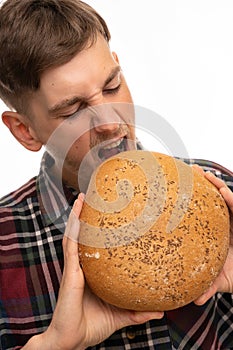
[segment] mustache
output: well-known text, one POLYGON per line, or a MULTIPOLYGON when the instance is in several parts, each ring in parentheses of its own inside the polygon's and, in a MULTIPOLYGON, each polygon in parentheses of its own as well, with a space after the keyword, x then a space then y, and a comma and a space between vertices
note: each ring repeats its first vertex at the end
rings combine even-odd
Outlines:
POLYGON ((124 124, 119 124, 119 128, 114 132, 107 132, 99 133, 97 136, 96 133, 92 130, 91 129, 90 138, 90 148, 96 147, 96 146, 101 144, 102 143, 110 140, 120 138, 129 135, 129 128, 124 124))

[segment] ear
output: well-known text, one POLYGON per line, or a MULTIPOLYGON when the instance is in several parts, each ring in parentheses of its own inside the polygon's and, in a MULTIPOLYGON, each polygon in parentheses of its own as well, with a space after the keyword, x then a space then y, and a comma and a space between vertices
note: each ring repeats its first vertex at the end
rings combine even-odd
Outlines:
POLYGON ((114 59, 118 64, 119 62, 119 60, 117 55, 116 52, 112 52, 112 55, 114 59))
POLYGON ((40 150, 42 146, 42 144, 37 138, 34 132, 31 128, 28 122, 27 118, 21 115, 16 112, 8 111, 7 111, 2 114, 2 117, 3 123, 7 126, 10 131, 20 144, 21 144, 27 149, 35 152, 40 150))

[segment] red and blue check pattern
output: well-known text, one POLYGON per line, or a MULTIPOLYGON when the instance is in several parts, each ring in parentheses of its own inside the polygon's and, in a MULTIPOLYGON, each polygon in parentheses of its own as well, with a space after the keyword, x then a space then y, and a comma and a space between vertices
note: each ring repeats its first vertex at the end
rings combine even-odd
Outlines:
MULTIPOLYGON (((39 176, 32 179, 19 189, 0 200, 0 345, 1 350, 10 350, 22 347, 32 335, 45 331, 51 320, 56 303, 63 267, 62 237, 70 208, 60 213, 57 208, 66 208, 64 201, 72 205, 77 195, 69 189, 65 189, 66 199, 58 192, 54 193, 56 187, 49 176, 49 170, 46 166, 47 162, 45 156, 39 176), (50 221, 43 206, 42 195, 43 190, 50 205, 54 220, 50 221)), ((162 320, 154 320, 139 326, 125 328, 115 333, 105 341, 90 349, 111 349, 118 350, 122 349, 191 350, 228 350, 233 349, 233 295, 217 293, 211 300, 201 307, 190 304, 178 310, 167 312, 162 320), (130 330, 132 336, 128 336, 130 330)), ((210 170, 225 181, 233 190, 233 177, 231 172, 215 163, 199 160, 185 160, 188 164, 198 163, 206 170, 210 170)))

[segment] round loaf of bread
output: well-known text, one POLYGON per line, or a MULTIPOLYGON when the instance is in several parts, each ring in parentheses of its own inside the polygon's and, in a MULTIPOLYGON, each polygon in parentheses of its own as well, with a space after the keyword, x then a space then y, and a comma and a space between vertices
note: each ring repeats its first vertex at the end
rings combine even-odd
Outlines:
POLYGON ((119 154, 103 162, 92 175, 81 214, 80 218, 81 226, 79 240, 79 253, 81 265, 87 282, 92 291, 103 300, 111 304, 125 309, 149 311, 164 311, 174 309, 186 305, 201 295, 213 282, 222 268, 227 255, 229 244, 229 213, 226 205, 218 190, 206 179, 194 169, 182 161, 160 153, 145 151, 128 151, 119 154))

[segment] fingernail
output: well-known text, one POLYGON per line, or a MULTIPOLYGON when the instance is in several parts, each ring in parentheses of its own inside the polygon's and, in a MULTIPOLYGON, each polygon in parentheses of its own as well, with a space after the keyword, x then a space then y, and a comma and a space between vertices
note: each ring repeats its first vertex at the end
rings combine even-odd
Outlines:
POLYGON ((85 197, 85 194, 84 193, 80 193, 78 196, 79 199, 81 199, 81 201, 84 201, 85 197))

